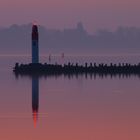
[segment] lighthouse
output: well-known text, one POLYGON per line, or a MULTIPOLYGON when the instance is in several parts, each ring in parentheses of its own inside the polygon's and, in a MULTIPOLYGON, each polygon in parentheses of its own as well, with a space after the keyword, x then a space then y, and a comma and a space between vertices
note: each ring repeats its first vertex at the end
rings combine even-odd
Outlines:
POLYGON ((32 63, 39 63, 39 41, 38 28, 36 24, 33 24, 32 29, 32 63))

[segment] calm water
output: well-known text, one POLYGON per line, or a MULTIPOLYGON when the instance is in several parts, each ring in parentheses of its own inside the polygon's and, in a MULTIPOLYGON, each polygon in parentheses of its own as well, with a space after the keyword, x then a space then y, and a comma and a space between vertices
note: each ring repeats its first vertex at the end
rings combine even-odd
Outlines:
MULTIPOLYGON (((20 77, 16 79, 12 71, 15 62, 28 62, 31 58, 22 56, 0 56, 0 140, 72 140, 140 140, 140 78, 135 76, 128 78, 122 78, 116 77, 111 79, 110 77, 104 78, 96 77, 96 79, 90 77, 80 76, 66 77, 62 76, 58 77, 43 77, 39 78, 35 77, 31 78, 27 77, 20 77)), ((124 56, 120 57, 104 56, 96 56, 94 57, 68 57, 64 59, 57 57, 53 58, 52 62, 64 63, 69 61, 74 62, 76 61, 82 64, 87 61, 90 62, 92 61, 109 63, 112 62, 126 62, 135 63, 140 62, 140 56, 124 56)), ((48 59, 42 56, 41 61, 44 62, 48 59)))

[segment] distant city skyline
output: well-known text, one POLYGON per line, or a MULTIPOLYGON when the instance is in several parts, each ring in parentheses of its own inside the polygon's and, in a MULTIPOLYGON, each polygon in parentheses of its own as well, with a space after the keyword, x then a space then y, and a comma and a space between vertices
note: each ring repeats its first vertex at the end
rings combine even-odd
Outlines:
MULTIPOLYGON (((40 49, 39 49, 41 54, 63 54, 61 53, 70 54, 98 54, 96 53, 102 54, 106 54, 104 53, 111 54, 138 53, 140 52, 140 47, 139 49, 140 43, 140 28, 132 27, 120 27, 116 29, 116 30, 112 32, 107 30, 101 30, 97 32, 94 34, 89 34, 86 30, 82 23, 77 23, 77 25, 73 28, 68 28, 64 30, 44 28, 43 26, 39 26, 39 32, 40 36, 39 43, 40 49)), ((0 31, 0 48, 1 54, 31 54, 31 32, 32 24, 27 24, 19 26, 17 25, 13 25, 7 28, 1 28, 0 31)))
POLYGON ((14 0, 10 1, 6 0, 1 0, 0 3, 0 15, 1 19, 0 26, 8 26, 15 23, 20 24, 26 24, 35 20, 39 23, 37 24, 43 25, 49 28, 55 28, 59 29, 68 28, 73 28, 77 22, 81 21, 84 25, 86 29, 88 32, 92 32, 96 30, 101 28, 105 28, 113 30, 117 28, 119 26, 133 26, 140 27, 140 20, 139 16, 140 10, 140 1, 136 0, 103 0, 105 1, 99 0, 68 0, 47 0, 49 1, 39 0, 34 1, 32 0, 14 0))

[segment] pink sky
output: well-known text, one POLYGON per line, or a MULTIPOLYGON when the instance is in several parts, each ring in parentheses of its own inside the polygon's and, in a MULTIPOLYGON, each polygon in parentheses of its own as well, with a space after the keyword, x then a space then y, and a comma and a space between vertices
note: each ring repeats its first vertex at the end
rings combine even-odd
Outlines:
POLYGON ((0 3, 0 18, 1 16, 0 25, 2 26, 6 26, 15 23, 20 24, 32 22, 33 20, 37 20, 40 24, 44 25, 50 28, 58 28, 62 29, 68 27, 74 27, 78 21, 82 21, 84 24, 87 30, 91 32, 97 29, 102 28, 114 29, 121 25, 124 26, 135 26, 140 27, 140 20, 139 16, 140 10, 140 1, 138 0, 46 0, 9 0, 1 0, 0 3))

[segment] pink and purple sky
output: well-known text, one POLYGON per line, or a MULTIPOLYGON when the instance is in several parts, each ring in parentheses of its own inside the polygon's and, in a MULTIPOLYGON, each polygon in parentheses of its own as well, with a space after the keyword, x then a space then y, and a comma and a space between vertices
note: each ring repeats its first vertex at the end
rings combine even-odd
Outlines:
POLYGON ((85 26, 86 29, 91 32, 100 28, 115 29, 119 26, 133 26, 140 27, 140 15, 139 17, 140 9, 140 1, 138 0, 46 0, 9 0, 1 0, 0 3, 0 26, 6 26, 10 25, 14 23, 19 24, 29 23, 35 20, 39 22, 39 24, 44 25, 49 28, 60 28, 58 29, 69 28, 74 27, 77 22, 82 21, 85 26))

